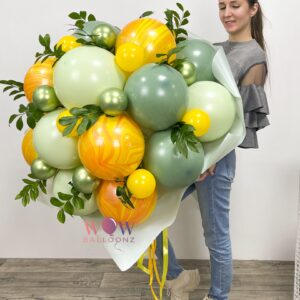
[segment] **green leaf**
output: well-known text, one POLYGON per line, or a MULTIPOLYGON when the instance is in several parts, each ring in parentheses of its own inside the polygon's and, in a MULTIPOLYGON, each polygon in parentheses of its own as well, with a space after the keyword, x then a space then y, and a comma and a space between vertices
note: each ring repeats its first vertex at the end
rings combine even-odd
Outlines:
POLYGON ((17 95, 16 95, 13 100, 15 101, 16 100, 25 96, 26 95, 22 93, 17 95))
POLYGON ((75 116, 66 116, 68 117, 63 117, 59 119, 59 124, 63 126, 66 126, 71 124, 75 121, 76 123, 77 119, 75 116))
POLYGON ((21 131, 23 128, 23 123, 22 116, 20 116, 17 121, 16 124, 17 129, 21 131))
POLYGON ((66 136, 70 134, 73 130, 77 123, 77 122, 76 118, 72 123, 63 130, 63 136, 66 136))
POLYGON ((38 183, 39 187, 44 194, 47 194, 46 189, 42 182, 43 181, 38 181, 38 183))
POLYGON ((182 11, 184 11, 184 8, 182 4, 180 3, 176 3, 177 7, 182 11))
POLYGON ((14 114, 10 116, 9 120, 9 124, 11 124, 16 118, 17 117, 19 116, 16 114, 14 114))
POLYGON ((186 38, 184 37, 179 37, 177 38, 176 39, 176 43, 179 43, 186 40, 186 38))
POLYGON ((70 215, 72 216, 74 213, 74 208, 72 204, 68 201, 64 206, 64 211, 70 215))
POLYGON ((33 117, 29 117, 28 119, 27 117, 27 125, 32 129, 34 129, 36 125, 36 122, 34 118, 33 117))
POLYGON ((69 17, 70 18, 75 20, 80 19, 80 14, 77 13, 77 12, 73 12, 68 15, 69 17))
POLYGON ((84 200, 80 197, 77 196, 73 198, 73 202, 74 206, 78 209, 83 209, 84 207, 84 200))
POLYGON ((42 35, 39 35, 39 41, 42 46, 46 46, 45 40, 44 39, 42 35))
POLYGON ((63 209, 61 209, 57 214, 57 219, 60 221, 58 222, 65 223, 65 214, 63 209))
POLYGON ((10 96, 20 93, 19 92, 18 90, 14 90, 10 92, 9 95, 10 96))
POLYGON ((183 50, 185 47, 186 46, 181 46, 179 47, 173 48, 170 50, 168 52, 167 56, 170 57, 174 54, 176 54, 183 50))
POLYGON ((184 18, 186 18, 190 16, 190 12, 189 11, 185 11, 183 17, 184 18))
POLYGON ((57 207, 60 207, 64 205, 64 203, 60 201, 56 198, 55 197, 51 197, 50 202, 51 204, 57 207))
POLYGON ((75 107, 71 109, 70 112, 72 115, 77 116, 82 116, 84 114, 88 113, 88 110, 85 108, 79 108, 75 107))
POLYGON ((170 10, 175 18, 180 19, 180 18, 179 14, 175 11, 174 10, 170 10))
POLYGON ((75 26, 76 26, 81 29, 83 29, 85 22, 82 20, 78 20, 75 22, 75 26))
POLYGON ((121 186, 117 186, 116 193, 116 194, 118 197, 122 196, 123 191, 123 187, 121 186))
POLYGON ((22 193, 18 193, 20 194, 16 195, 15 200, 18 200, 22 198, 23 197, 22 193))
POLYGON ((26 184, 30 185, 35 184, 35 181, 34 181, 27 179, 23 179, 22 181, 26 184))
POLYGON ((187 25, 189 23, 188 19, 183 19, 181 23, 181 26, 187 25))
POLYGON ((50 46, 50 41, 51 43, 50 36, 51 35, 47 34, 44 36, 45 46, 46 47, 50 46))
POLYGON ((80 16, 82 19, 86 19, 87 13, 86 11, 80 11, 80 16))
POLYGON ((4 92, 8 91, 10 89, 14 88, 14 86, 8 86, 4 88, 3 91, 4 92))
POLYGON ((79 136, 83 134, 86 131, 89 124, 89 120, 88 117, 84 117, 81 122, 77 129, 77 132, 79 136))
POLYGON ((174 30, 176 34, 177 35, 181 34, 188 35, 187 30, 186 30, 182 28, 179 28, 174 30))
POLYGON ((139 17, 140 19, 151 15, 155 12, 152 11, 147 11, 145 12, 139 17))
POLYGON ((156 55, 157 58, 164 57, 164 56, 167 57, 167 54, 159 53, 157 54, 156 55))
POLYGON ((89 14, 88 19, 88 21, 96 21, 96 19, 94 15, 93 14, 89 14))
POLYGON ((66 201, 71 200, 73 196, 69 194, 61 193, 63 192, 58 192, 58 196, 60 200, 66 201))

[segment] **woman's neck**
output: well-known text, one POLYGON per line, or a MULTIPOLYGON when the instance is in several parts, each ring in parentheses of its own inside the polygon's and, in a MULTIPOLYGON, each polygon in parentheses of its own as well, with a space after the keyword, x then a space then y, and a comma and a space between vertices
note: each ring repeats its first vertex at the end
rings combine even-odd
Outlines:
POLYGON ((243 42, 248 41, 253 39, 251 33, 251 28, 249 27, 244 30, 239 32, 237 32, 233 34, 229 34, 229 41, 236 42, 243 42))

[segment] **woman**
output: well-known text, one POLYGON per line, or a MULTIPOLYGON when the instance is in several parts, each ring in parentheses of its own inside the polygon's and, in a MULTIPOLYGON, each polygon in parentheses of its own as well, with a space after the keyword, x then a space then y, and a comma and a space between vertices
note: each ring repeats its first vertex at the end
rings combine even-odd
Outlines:
MULTIPOLYGON (((219 0, 219 15, 222 23, 229 36, 226 42, 215 44, 223 46, 241 95, 243 102, 246 130, 246 137, 239 147, 244 148, 258 148, 256 131, 270 124, 266 116, 269 112, 265 93, 263 88, 267 72, 267 66, 263 33, 262 11, 258 0, 219 0)), ((233 150, 199 177, 199 180, 189 187, 183 198, 196 189, 200 208, 206 245, 210 251, 211 286, 208 294, 204 299, 226 300, 228 296, 232 281, 232 257, 229 224, 230 194, 231 187, 235 174, 235 150, 233 150)), ((193 290, 200 284, 199 270, 184 270, 177 262, 171 243, 169 241, 169 264, 166 284, 171 300, 188 299, 188 293, 193 290)), ((156 254, 159 260, 162 261, 162 233, 157 238, 157 245, 156 254)))

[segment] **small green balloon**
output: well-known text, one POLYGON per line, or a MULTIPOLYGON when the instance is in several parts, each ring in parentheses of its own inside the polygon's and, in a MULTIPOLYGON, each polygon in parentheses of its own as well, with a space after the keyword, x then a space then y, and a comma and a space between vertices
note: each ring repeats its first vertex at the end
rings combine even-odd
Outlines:
POLYGON ((44 161, 41 159, 35 159, 32 164, 31 167, 31 173, 37 178, 43 180, 50 178, 55 175, 56 169, 50 166, 44 161))
POLYGON ((188 86, 196 82, 197 78, 197 73, 195 65, 189 62, 185 61, 186 62, 181 63, 178 68, 176 68, 182 75, 188 86))
POLYGON ((117 37, 114 27, 108 24, 99 24, 92 32, 92 39, 96 44, 98 46, 104 48, 108 50, 111 50, 115 45, 117 37))
POLYGON ((116 88, 110 88, 101 93, 101 94, 99 98, 99 104, 104 113, 111 116, 116 116, 120 114, 127 109, 128 103, 128 99, 126 95, 123 91, 123 90, 116 88))
POLYGON ((54 88, 46 85, 42 85, 35 89, 34 93, 33 94, 33 103, 41 110, 45 112, 53 111, 55 109, 60 105, 60 102, 57 97, 55 93, 54 88))
POLYGON ((83 166, 80 166, 75 169, 72 177, 72 181, 76 189, 85 194, 89 194, 92 193, 99 183, 100 182, 86 170, 83 166))

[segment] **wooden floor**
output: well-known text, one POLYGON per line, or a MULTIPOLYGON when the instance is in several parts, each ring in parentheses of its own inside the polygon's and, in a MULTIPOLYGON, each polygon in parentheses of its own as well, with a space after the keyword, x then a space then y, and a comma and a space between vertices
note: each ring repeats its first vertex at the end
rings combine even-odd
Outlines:
MULTIPOLYGON (((27 299, 76 300, 83 299, 90 300, 103 299, 140 300, 153 299, 148 284, 148 276, 135 267, 125 272, 120 272, 112 260, 98 259, 0 259, 0 299, 27 299)), ((255 299, 266 300, 293 299, 293 281, 294 269, 293 262, 253 261, 234 261, 234 279, 230 299, 234 300, 255 299)), ((178 260, 185 269, 199 268, 201 276, 200 288, 190 294, 190 300, 201 300, 209 287, 209 261, 195 260, 178 260)), ((165 294, 163 299, 169 299, 165 294)))

